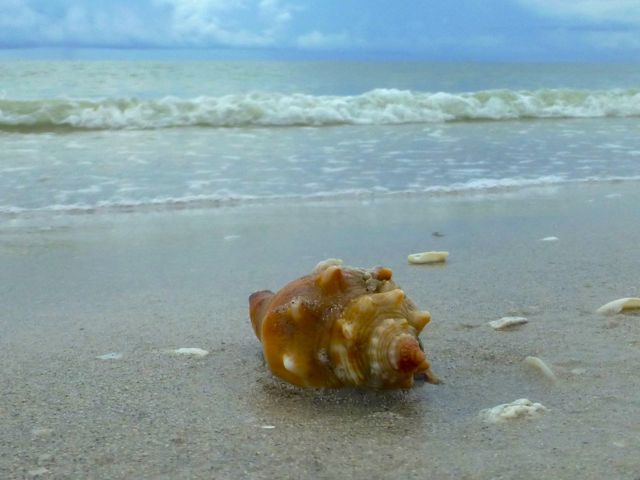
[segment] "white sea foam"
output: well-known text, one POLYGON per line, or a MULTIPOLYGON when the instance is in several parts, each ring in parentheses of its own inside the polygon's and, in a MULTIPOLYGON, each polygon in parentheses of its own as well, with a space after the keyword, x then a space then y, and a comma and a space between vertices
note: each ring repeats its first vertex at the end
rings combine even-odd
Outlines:
POLYGON ((492 90, 463 93, 435 93, 390 89, 375 89, 357 96, 320 96, 301 94, 262 93, 258 92, 211 97, 181 98, 171 96, 150 100, 128 98, 93 100, 68 98, 29 100, 0 99, 0 128, 37 129, 48 129, 61 127, 83 129, 149 129, 191 126, 226 127, 251 126, 315 126, 349 124, 378 124, 433 123, 464 121, 551 118, 631 117, 640 115, 640 90, 587 90, 551 89, 530 91, 492 90))
POLYGON ((624 181, 640 181, 640 176, 626 177, 592 177, 580 179, 567 179, 557 176, 544 176, 530 179, 518 178, 492 179, 480 179, 448 185, 439 185, 408 190, 390 190, 380 186, 367 188, 355 188, 332 191, 319 191, 307 194, 273 195, 251 195, 227 191, 223 193, 172 196, 160 196, 153 198, 122 198, 99 201, 95 203, 84 203, 54 204, 42 207, 30 208, 7 205, 0 205, 0 215, 16 216, 26 214, 49 213, 62 213, 79 214, 107 212, 155 211, 160 210, 210 208, 266 203, 291 202, 337 201, 351 199, 389 198, 422 195, 435 196, 458 195, 476 195, 495 194, 528 188, 539 188, 567 184, 594 184, 610 182, 616 183, 624 181))

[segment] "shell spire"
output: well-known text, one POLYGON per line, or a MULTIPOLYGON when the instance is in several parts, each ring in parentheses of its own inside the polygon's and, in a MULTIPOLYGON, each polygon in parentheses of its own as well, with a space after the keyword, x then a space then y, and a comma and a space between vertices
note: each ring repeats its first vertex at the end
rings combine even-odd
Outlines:
POLYGON ((424 352, 420 349, 418 341, 413 337, 409 335, 404 335, 398 338, 393 348, 389 354, 392 360, 391 363, 396 370, 403 372, 416 372, 426 359, 424 352))
POLYGON ((293 281, 275 293, 265 290, 250 295, 250 316, 255 334, 262 343, 264 356, 273 373, 287 382, 300 386, 335 388, 345 386, 364 388, 411 388, 415 375, 422 374, 428 382, 439 383, 433 374, 418 335, 431 319, 429 312, 417 310, 416 306, 392 280, 392 271, 384 266, 368 270, 343 266, 341 261, 332 259, 319 263, 310 274, 293 281))

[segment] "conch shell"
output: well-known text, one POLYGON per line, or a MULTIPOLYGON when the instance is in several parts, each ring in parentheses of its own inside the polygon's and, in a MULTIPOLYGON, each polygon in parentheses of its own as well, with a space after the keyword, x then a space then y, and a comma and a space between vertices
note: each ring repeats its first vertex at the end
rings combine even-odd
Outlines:
POLYGON ((337 388, 345 386, 380 389, 409 388, 413 385, 415 374, 422 374, 429 383, 439 383, 432 371, 417 335, 431 319, 428 311, 418 311, 415 305, 391 279, 393 271, 383 266, 368 270, 343 266, 340 260, 327 260, 317 265, 312 273, 291 282, 276 293, 269 291, 259 291, 250 296, 250 317, 256 335, 262 343, 264 356, 272 372, 282 379, 296 386, 337 388))

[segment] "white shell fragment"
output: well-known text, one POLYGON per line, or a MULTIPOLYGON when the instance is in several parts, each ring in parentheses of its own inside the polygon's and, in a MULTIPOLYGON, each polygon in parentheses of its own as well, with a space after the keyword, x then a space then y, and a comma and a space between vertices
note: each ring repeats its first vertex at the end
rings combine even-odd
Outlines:
POLYGON ((479 415, 486 423, 500 423, 521 418, 532 418, 544 413, 548 409, 539 403, 534 403, 527 399, 519 399, 510 403, 502 404, 489 409, 482 410, 479 415))
POLYGON ((627 298, 622 298, 608 303, 600 307, 597 311, 597 313, 605 315, 613 315, 630 311, 640 311, 640 298, 634 297, 627 298))
POLYGON ((411 254, 408 257, 408 262, 412 264, 428 264, 441 263, 445 262, 448 256, 449 256, 449 252, 445 251, 430 251, 426 252, 411 254))
POLYGON ((45 453, 44 454, 40 454, 37 459, 37 464, 41 466, 44 465, 48 464, 53 463, 55 457, 51 454, 45 453))
POLYGON ((110 352, 105 354, 97 356, 96 359, 103 360, 118 360, 122 358, 124 354, 117 352, 110 352))
POLYGON ((511 327, 528 323, 528 319, 524 317, 513 317, 503 317, 498 320, 494 320, 487 323, 495 330, 500 330, 507 329, 511 327))
POLYGON ((27 473, 27 478, 32 479, 41 478, 46 475, 49 471, 46 467, 41 467, 36 469, 30 470, 27 473))
POLYGON ((540 241, 547 242, 554 242, 559 240, 559 238, 555 236, 548 236, 550 237, 545 237, 541 239, 540 240, 540 241))
POLYGON ((31 433, 34 438, 40 438, 49 437, 53 435, 54 431, 53 429, 49 428, 36 428, 32 429, 31 433))
POLYGON ((209 354, 210 353, 206 350, 198 348, 189 348, 185 347, 183 348, 179 348, 172 351, 174 353, 180 355, 199 357, 203 357, 209 354))
POLYGON ((553 382, 557 380, 556 376, 549 366, 543 361, 540 358, 532 356, 528 356, 524 359, 524 363, 536 369, 540 372, 549 380, 553 382))

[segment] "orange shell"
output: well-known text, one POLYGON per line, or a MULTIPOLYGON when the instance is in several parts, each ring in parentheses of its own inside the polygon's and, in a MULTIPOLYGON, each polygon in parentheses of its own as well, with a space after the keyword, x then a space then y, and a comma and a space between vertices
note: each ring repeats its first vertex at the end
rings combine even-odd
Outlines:
POLYGON ((337 260, 319 263, 311 274, 293 281, 276 293, 264 290, 250 295, 250 316, 256 336, 262 342, 265 359, 273 373, 284 380, 298 386, 335 388, 345 386, 369 388, 411 388, 415 374, 424 374, 428 382, 437 383, 417 336, 431 318, 428 312, 417 310, 415 305, 391 279, 392 273, 389 268, 380 267, 369 270, 342 266, 337 260))

